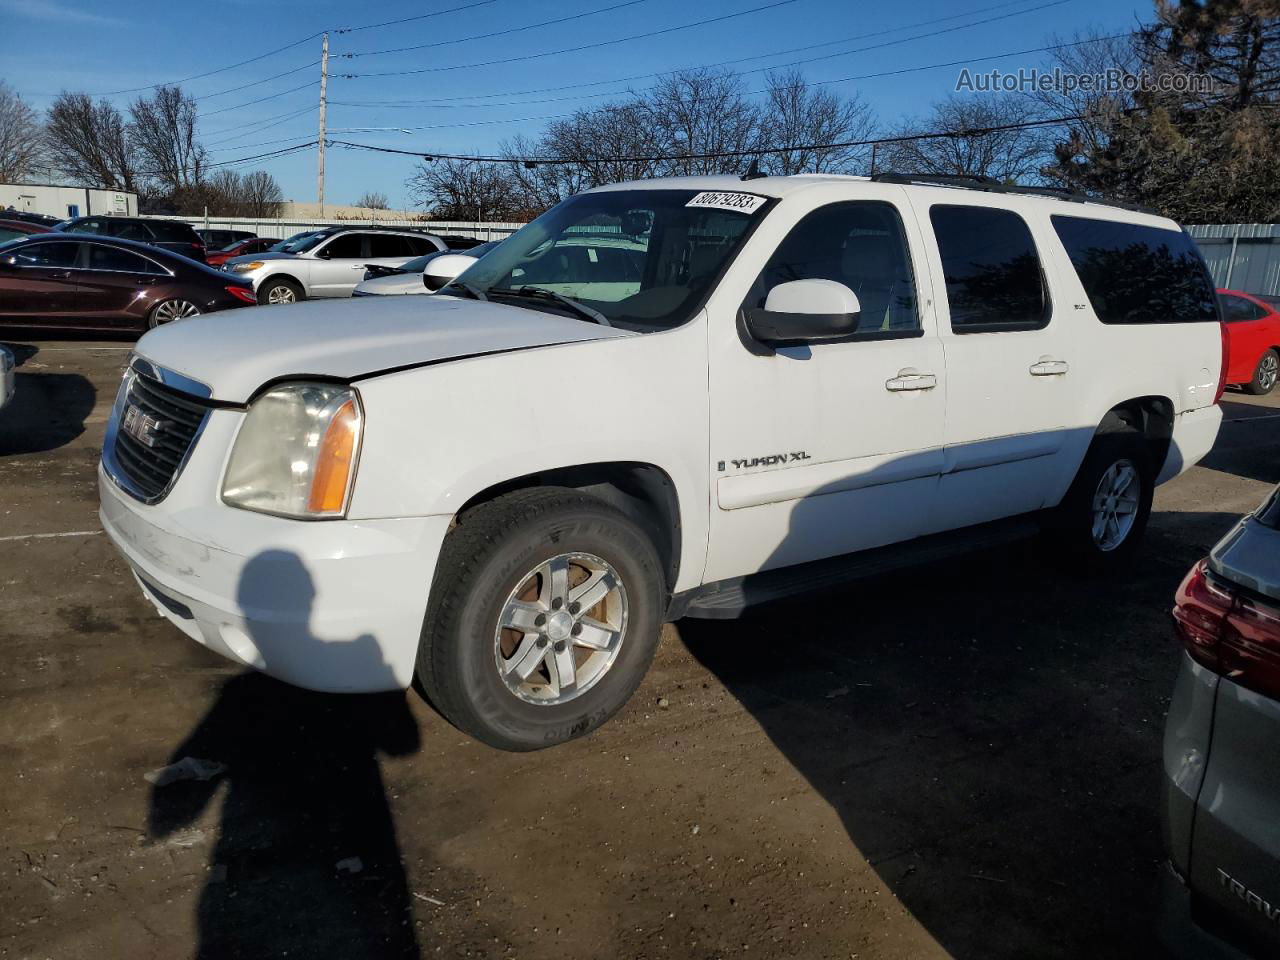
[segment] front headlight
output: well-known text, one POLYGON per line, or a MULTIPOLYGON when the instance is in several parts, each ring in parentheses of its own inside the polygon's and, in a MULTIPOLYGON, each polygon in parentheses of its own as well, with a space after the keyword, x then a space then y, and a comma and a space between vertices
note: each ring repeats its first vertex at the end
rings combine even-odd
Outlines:
POLYGON ((234 272, 245 273, 264 267, 265 261, 253 261, 244 263, 236 263, 230 267, 234 272))
POLYGON ((252 402, 236 438, 223 482, 222 499, 230 505, 265 513, 296 518, 328 518, 344 516, 350 498, 361 439, 362 413, 357 392, 346 386, 323 383, 287 383, 272 388, 252 402))

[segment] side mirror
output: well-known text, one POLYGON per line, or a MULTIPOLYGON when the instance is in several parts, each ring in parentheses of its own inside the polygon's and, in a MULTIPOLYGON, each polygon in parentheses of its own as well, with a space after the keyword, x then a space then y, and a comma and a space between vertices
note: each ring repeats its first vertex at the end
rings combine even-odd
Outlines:
POLYGON ((463 254, 444 253, 439 256, 432 258, 427 264, 424 270, 423 279, 424 286, 433 292, 438 290, 459 276, 472 265, 476 262, 476 258, 463 254))
POLYGON ((764 309, 752 308, 744 310, 747 331, 755 339, 774 347, 840 339, 856 332, 860 319, 860 303, 855 293, 842 283, 824 279, 806 279, 779 284, 770 291, 764 309))

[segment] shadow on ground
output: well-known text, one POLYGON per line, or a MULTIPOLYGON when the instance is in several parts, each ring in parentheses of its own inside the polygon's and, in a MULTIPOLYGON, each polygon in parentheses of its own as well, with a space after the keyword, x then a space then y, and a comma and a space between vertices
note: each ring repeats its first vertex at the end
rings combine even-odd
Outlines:
POLYGON ((1201 460, 1200 465, 1211 469, 1270 484, 1280 483, 1280 419, 1275 419, 1280 409, 1234 401, 1225 398, 1221 403, 1224 421, 1213 450, 1201 460), (1258 448, 1269 444, 1277 451, 1277 455, 1269 457, 1258 457, 1258 448))
POLYGON ((84 433, 86 420, 93 411, 97 395, 93 384, 81 374, 25 373, 20 366, 15 374, 15 394, 0 412, 0 457, 11 455, 48 452, 68 444, 84 433))
MULTIPOLYGON (((1044 558, 1037 542, 976 554, 856 585, 822 599, 787 602, 739 621, 682 621, 679 630, 689 649, 753 715, 774 744, 838 813, 853 843, 928 932, 958 958, 1051 958, 1160 956, 1154 944, 1155 883, 1162 858, 1158 814, 1162 725, 1179 660, 1167 615, 1175 586, 1201 550, 1163 535, 1158 513, 1132 573, 1111 579, 1080 580, 1044 558)), ((1222 534, 1236 518, 1224 514, 1205 514, 1202 530, 1222 534)))
MULTIPOLYGON (((198 909, 198 958, 257 957, 362 957, 415 958, 419 956, 404 869, 379 764, 379 755, 407 755, 419 749, 418 730, 403 692, 367 695, 314 693, 250 672, 228 679, 200 724, 174 749, 169 764, 204 762, 205 780, 188 778, 153 786, 148 817, 149 837, 158 841, 195 822, 224 787, 217 837, 198 909)), ((307 628, 314 587, 300 560, 284 551, 266 551, 248 563, 237 594, 242 610, 261 609, 274 597, 281 611, 302 610, 301 631, 307 628)), ((324 644, 364 661, 379 663, 379 649, 369 636, 349 642, 324 644)), ((294 633, 297 643, 321 643, 294 633)))

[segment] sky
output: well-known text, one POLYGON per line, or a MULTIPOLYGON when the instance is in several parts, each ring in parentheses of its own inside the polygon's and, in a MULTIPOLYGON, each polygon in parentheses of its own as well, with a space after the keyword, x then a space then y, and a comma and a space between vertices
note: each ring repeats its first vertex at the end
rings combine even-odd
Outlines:
MULTIPOLYGON (((874 109, 882 127, 893 127, 953 92, 963 60, 976 70, 1043 66, 1047 53, 1025 53, 1092 27, 1119 34, 1151 16, 1150 0, 911 0, 895 4, 847 0, 430 0, 394 0, 354 5, 348 0, 111 0, 0 0, 0 76, 41 112, 62 89, 105 95, 123 108, 150 85, 177 81, 199 101, 201 135, 214 162, 237 161, 317 138, 321 33, 329 31, 328 137, 424 153, 490 154, 516 133, 536 137, 550 118, 597 107, 629 89, 650 86, 661 71, 733 61, 749 92, 764 87, 764 70, 796 62, 807 78, 845 96, 857 93, 874 109)), ((331 147, 326 152, 326 202, 347 205, 366 192, 385 193, 396 209, 412 206, 405 183, 417 163, 414 158, 331 147)), ((266 169, 277 178, 288 200, 316 200, 316 150, 295 154, 234 164, 232 170, 266 169)))

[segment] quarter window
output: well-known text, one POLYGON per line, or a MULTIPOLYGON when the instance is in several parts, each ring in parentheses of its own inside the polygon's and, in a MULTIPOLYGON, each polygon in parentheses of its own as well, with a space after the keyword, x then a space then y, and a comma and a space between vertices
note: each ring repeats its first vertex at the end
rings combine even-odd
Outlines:
POLYGON ((906 333, 921 330, 912 268, 901 217, 893 206, 884 202, 861 201, 832 204, 810 212, 786 236, 754 283, 745 305, 749 307, 763 307, 771 290, 779 284, 802 279, 827 279, 843 284, 857 295, 861 310, 856 335, 906 333))
POLYGON ((1049 304, 1041 263, 1026 221, 1012 211, 975 206, 935 205, 929 212, 942 263, 952 330, 956 334, 1039 329, 1048 324, 1049 304))
POLYGON ((1180 231, 1129 223, 1054 215, 1051 220, 1099 320, 1107 324, 1119 324, 1218 321, 1218 306, 1212 282, 1200 254, 1189 237, 1180 231))

